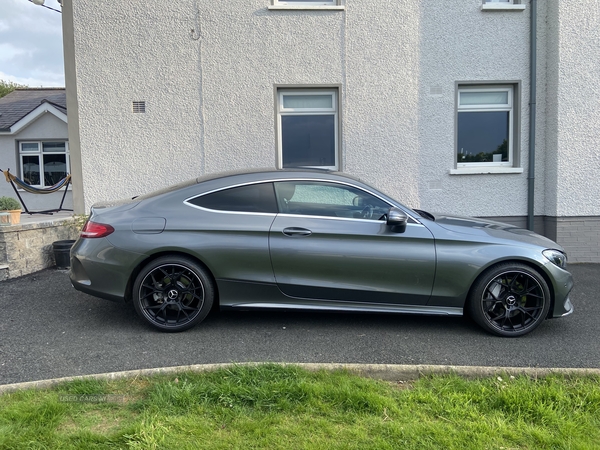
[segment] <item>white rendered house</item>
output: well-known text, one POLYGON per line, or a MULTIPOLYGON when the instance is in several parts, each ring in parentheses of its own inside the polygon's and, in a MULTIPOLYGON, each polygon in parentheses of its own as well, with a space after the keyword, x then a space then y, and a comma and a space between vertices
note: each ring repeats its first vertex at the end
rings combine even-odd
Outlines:
POLYGON ((234 1, 182 0, 167 2, 64 0, 63 10, 70 158, 74 185, 73 200, 76 211, 85 212, 96 201, 133 196, 206 173, 240 168, 305 166, 335 169, 362 178, 411 207, 493 218, 529 227, 558 241, 567 249, 571 261, 600 261, 600 160, 595 149, 600 130, 600 104, 597 91, 600 79, 600 6, 597 1, 521 0, 238 0, 234 1))

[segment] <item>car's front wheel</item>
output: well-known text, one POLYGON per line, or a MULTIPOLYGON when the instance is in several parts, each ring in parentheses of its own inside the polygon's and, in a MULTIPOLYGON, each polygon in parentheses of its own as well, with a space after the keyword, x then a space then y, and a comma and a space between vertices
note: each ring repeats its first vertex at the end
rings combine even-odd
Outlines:
POLYGON ((175 332, 189 329, 202 321, 207 315, 212 307, 214 296, 214 288, 212 279, 205 269, 188 258, 176 256, 165 256, 152 261, 142 269, 135 281, 133 289, 133 304, 138 315, 152 326, 163 331, 175 332))
POLYGON ((529 333, 539 326, 547 316, 551 300, 549 288, 545 280, 537 271, 526 265, 518 263, 504 263, 492 267, 483 273, 476 281, 472 288, 467 304, 467 309, 471 316, 480 326, 494 334, 506 337, 516 337, 529 333))

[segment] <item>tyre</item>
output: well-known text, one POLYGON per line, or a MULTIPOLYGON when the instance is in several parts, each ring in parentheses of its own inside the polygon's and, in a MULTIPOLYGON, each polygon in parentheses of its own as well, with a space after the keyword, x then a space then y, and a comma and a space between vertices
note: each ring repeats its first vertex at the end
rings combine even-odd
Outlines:
POLYGON ((524 335, 532 331, 540 325, 547 316, 551 300, 550 291, 545 280, 537 271, 526 265, 518 263, 505 263, 494 266, 487 270, 477 279, 472 288, 467 303, 467 309, 473 319, 486 330, 498 336, 515 337, 524 335))
POLYGON ((133 305, 139 316, 152 326, 163 331, 172 332, 183 331, 192 327, 201 322, 211 310, 214 298, 214 287, 212 278, 206 270, 188 258, 176 256, 165 256, 152 261, 142 269, 135 281, 133 289, 133 305))

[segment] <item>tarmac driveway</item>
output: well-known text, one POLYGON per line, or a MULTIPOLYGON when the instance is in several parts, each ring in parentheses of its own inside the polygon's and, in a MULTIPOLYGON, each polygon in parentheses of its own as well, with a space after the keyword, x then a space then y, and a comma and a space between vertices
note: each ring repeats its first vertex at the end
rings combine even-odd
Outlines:
POLYGON ((600 299, 600 265, 583 264, 569 266, 575 278, 575 288, 571 297, 575 308, 574 314, 565 318, 547 321, 530 335, 514 339, 490 336, 466 318, 457 318, 364 314, 260 312, 236 312, 214 313, 194 329, 178 334, 161 333, 148 328, 129 306, 98 299, 76 291, 71 287, 66 271, 48 270, 0 284, 0 384, 5 384, 59 377, 138 369, 196 364, 265 361, 284 362, 463 365, 468 366, 563 367, 600 368, 600 299))

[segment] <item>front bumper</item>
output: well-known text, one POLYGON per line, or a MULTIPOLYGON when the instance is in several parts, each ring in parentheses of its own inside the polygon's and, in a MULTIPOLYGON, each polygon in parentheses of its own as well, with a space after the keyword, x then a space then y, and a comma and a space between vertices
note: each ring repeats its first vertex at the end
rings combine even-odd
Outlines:
POLYGON ((552 283, 554 290, 554 305, 553 310, 550 311, 549 316, 551 318, 557 318, 569 315, 575 310, 570 300, 570 293, 574 285, 573 277, 570 272, 552 265, 549 266, 553 282, 552 283))

